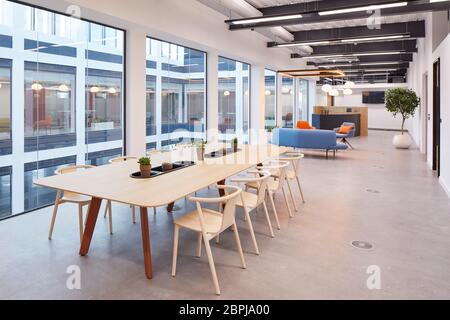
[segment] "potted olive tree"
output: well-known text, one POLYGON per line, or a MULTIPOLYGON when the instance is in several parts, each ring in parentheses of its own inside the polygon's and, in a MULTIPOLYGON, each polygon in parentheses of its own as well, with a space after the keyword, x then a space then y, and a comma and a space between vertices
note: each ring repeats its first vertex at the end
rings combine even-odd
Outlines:
POLYGON ((416 93, 412 90, 404 88, 395 88, 387 91, 385 97, 386 109, 393 114, 395 118, 399 113, 402 118, 401 134, 396 135, 393 140, 393 144, 396 148, 401 149, 409 149, 412 143, 410 136, 407 134, 405 134, 405 124, 406 120, 415 115, 416 110, 420 104, 420 98, 417 97, 416 93))
POLYGON ((149 157, 143 157, 139 159, 138 162, 140 165, 141 178, 150 178, 151 176, 151 161, 149 157))

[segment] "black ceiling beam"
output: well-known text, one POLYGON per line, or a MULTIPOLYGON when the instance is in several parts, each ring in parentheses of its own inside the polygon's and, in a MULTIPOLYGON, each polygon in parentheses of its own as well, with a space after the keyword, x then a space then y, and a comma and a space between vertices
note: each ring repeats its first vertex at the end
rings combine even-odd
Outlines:
POLYGON ((366 26, 361 26, 313 30, 305 31, 293 32, 294 38, 294 42, 319 41, 332 40, 341 40, 367 37, 371 37, 395 35, 410 35, 411 38, 421 38, 425 37, 425 21, 416 21, 412 22, 398 23, 386 24, 382 24, 380 29, 370 29, 366 26))
POLYGON ((258 8, 264 15, 278 15, 296 13, 305 13, 319 11, 324 11, 333 10, 351 7, 356 7, 377 4, 383 4, 396 2, 392 0, 344 0, 346 1, 338 0, 328 0, 326 1, 317 1, 300 3, 284 5, 268 7, 258 8))
MULTIPOLYGON (((410 53, 403 53, 401 54, 377 55, 363 56, 359 56, 358 59, 360 63, 369 62, 412 62, 413 60, 413 55, 410 53)), ((306 57, 296 53, 291 55, 291 58, 304 58, 306 57)), ((339 57, 335 59, 339 59, 343 58, 339 57)), ((313 57, 313 55, 311 56, 306 56, 309 57, 313 57)))
POLYGON ((375 69, 391 69, 395 68, 400 69, 408 69, 409 67, 409 63, 390 64, 370 65, 351 64, 344 66, 341 65, 343 64, 336 64, 336 66, 330 65, 325 66, 327 67, 322 67, 326 64, 316 63, 310 65, 318 67, 321 66, 321 70, 322 69, 339 69, 345 71, 345 70, 349 70, 368 69, 366 70, 375 69))
POLYGON ((411 53, 412 52, 417 52, 417 44, 415 39, 413 40, 389 41, 373 43, 366 42, 357 44, 324 45, 320 46, 314 46, 314 54, 311 56, 317 55, 340 54, 364 53, 373 52, 378 52, 399 51, 411 53))
MULTIPOLYGON (((331 15, 318 15, 318 11, 323 11, 314 9, 314 12, 306 13, 299 12, 293 5, 288 5, 292 8, 287 12, 283 14, 271 15, 266 15, 262 17, 269 17, 284 16, 287 14, 296 14, 300 13, 304 17, 286 20, 276 20, 261 22, 241 24, 233 24, 233 22, 252 19, 260 19, 262 16, 251 18, 236 19, 224 21, 230 25, 230 30, 234 30, 253 29, 263 27, 272 27, 324 22, 331 21, 358 19, 366 19, 373 16, 373 12, 360 11, 356 12, 335 14, 331 15)), ((446 11, 450 10, 450 2, 446 1, 433 3, 429 3, 429 0, 409 0, 407 6, 381 9, 379 15, 384 16, 401 15, 418 12, 441 11, 446 11)), ((358 4, 354 1, 345 0, 347 1, 338 1, 341 5, 338 9, 344 8, 365 6, 372 4, 380 4, 380 1, 375 1, 357 0, 358 4), (350 1, 353 5, 349 5, 350 1), (341 6, 345 3, 345 7, 341 6)), ((327 3, 329 0, 316 2, 319 4, 322 2, 327 3)), ((383 3, 389 3, 395 1, 383 1, 383 3)), ((337 0, 331 0, 337 3, 337 0)))

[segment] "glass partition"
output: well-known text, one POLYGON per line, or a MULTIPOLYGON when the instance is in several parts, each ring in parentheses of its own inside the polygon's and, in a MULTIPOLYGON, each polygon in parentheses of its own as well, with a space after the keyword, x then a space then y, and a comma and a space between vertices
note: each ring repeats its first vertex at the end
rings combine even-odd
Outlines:
POLYGON ((35 179, 55 174, 55 169, 69 165, 90 163, 100 165, 107 163, 110 158, 123 153, 124 108, 123 95, 124 79, 124 47, 125 31, 27 5, 10 1, 0 0, 0 190, 0 219, 51 204, 55 201, 55 191, 32 185, 35 179))
POLYGON ((219 67, 218 65, 219 75, 218 91, 219 99, 219 124, 220 140, 229 141, 237 136, 244 143, 248 142, 248 132, 250 125, 250 113, 249 109, 250 103, 250 65, 248 64, 222 57, 219 57, 219 67))
POLYGON ((295 93, 295 82, 293 78, 287 77, 282 77, 281 96, 281 126, 284 128, 294 128, 294 115, 295 93))
POLYGON ((147 44, 147 148, 149 149, 176 144, 182 142, 189 142, 206 138, 206 53, 201 51, 162 41, 148 38, 147 44))
POLYGON ((277 125, 276 118, 277 108, 276 110, 277 88, 277 73, 273 71, 265 69, 265 126, 266 130, 274 127, 277 125))

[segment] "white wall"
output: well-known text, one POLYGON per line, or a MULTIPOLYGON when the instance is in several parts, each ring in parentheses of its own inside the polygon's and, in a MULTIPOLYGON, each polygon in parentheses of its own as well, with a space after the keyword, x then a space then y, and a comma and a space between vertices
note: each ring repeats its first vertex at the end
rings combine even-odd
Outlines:
POLYGON ((450 100, 450 92, 449 88, 450 78, 450 36, 449 34, 433 52, 432 49, 432 34, 433 18, 443 18, 439 15, 433 15, 429 14, 426 21, 427 31, 427 38, 418 40, 418 53, 414 55, 414 60, 411 66, 408 78, 410 87, 418 93, 422 100, 422 111, 417 113, 410 125, 410 129, 413 133, 413 137, 423 144, 426 142, 426 149, 422 150, 427 152, 427 163, 431 168, 432 162, 432 153, 433 99, 432 95, 433 85, 433 63, 439 58, 441 62, 441 117, 442 121, 441 130, 441 173, 440 182, 450 197, 450 138, 450 111, 447 107, 450 100), (424 74, 428 74, 428 82, 424 83, 423 78, 424 74), (426 88, 429 96, 425 97, 426 88), (427 118, 428 114, 430 117, 429 121, 427 118))
MULTIPOLYGON (((401 130, 401 117, 394 118, 392 114, 387 111, 384 104, 363 104, 362 93, 364 91, 385 91, 390 88, 399 87, 404 87, 407 85, 401 84, 357 84, 353 89, 353 94, 346 96, 341 95, 335 98, 335 106, 352 107, 359 107, 364 106, 368 107, 369 115, 369 129, 401 130)), ((327 96, 320 88, 317 87, 316 102, 317 105, 327 106, 327 96)), ((338 88, 343 88, 340 86, 335 86, 338 88)))

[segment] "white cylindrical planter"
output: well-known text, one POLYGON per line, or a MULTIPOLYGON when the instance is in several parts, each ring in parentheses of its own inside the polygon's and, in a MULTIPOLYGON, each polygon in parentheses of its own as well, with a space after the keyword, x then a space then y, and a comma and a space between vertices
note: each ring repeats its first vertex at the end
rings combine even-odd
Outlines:
POLYGON ((397 134, 399 135, 395 135, 393 139, 393 145, 398 149, 408 149, 411 147, 412 143, 412 141, 409 135, 407 134, 397 134))

